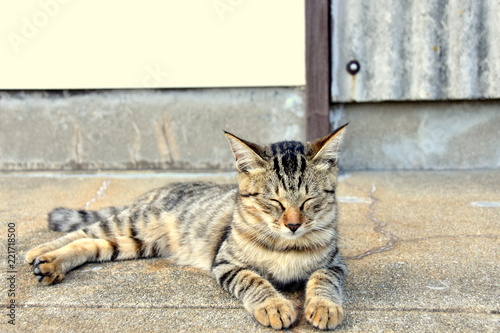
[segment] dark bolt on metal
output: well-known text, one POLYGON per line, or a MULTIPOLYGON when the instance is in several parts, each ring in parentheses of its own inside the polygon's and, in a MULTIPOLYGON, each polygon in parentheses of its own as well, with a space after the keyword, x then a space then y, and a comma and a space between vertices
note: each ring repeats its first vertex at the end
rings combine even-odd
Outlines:
POLYGON ((360 65, 358 61, 354 60, 351 61, 346 64, 346 69, 349 74, 354 75, 358 73, 360 69, 360 65))

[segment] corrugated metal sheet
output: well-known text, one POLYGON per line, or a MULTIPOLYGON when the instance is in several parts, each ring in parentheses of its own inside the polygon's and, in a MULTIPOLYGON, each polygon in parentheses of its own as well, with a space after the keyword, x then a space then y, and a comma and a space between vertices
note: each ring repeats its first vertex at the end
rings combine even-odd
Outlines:
POLYGON ((333 31, 332 70, 332 100, 336 102, 367 101, 431 100, 500 98, 500 1, 494 0, 332 0, 333 31), (359 72, 354 75, 348 73, 346 66, 351 60, 357 60, 361 66, 359 72))

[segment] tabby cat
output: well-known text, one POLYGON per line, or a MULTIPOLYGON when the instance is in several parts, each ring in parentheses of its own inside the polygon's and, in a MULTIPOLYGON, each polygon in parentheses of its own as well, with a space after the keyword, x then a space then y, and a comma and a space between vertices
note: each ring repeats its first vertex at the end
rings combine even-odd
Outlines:
POLYGON ((312 325, 321 329, 332 329, 342 322, 344 315, 342 304, 342 282, 347 271, 337 248, 337 214, 336 193, 338 152, 345 126, 316 141, 305 143, 286 141, 264 146, 248 142, 225 132, 236 160, 238 185, 220 185, 200 182, 171 184, 144 194, 130 206, 91 211, 57 208, 49 214, 49 226, 54 231, 72 231, 65 236, 31 249, 26 256, 27 262, 33 265, 33 271, 39 282, 48 285, 61 282, 70 270, 87 262, 96 262, 165 256, 182 265, 189 265, 211 271, 218 284, 225 290, 243 302, 244 307, 263 325, 279 329, 289 328, 298 318, 298 309, 279 292, 301 282, 305 289, 305 316, 312 325))

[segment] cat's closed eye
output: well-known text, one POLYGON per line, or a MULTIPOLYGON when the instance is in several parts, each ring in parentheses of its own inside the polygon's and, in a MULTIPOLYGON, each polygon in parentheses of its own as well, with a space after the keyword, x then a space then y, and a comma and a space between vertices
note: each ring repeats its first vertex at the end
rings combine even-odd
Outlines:
POLYGON ((322 198, 318 198, 315 197, 308 199, 302 204, 301 209, 303 211, 308 211, 316 213, 322 209, 323 203, 324 202, 322 198))
POLYGON ((310 206, 311 202, 316 198, 312 197, 310 198, 309 198, 303 201, 303 202, 300 207, 300 210, 303 211, 310 206))
POLYGON ((276 199, 270 199, 270 201, 274 204, 272 205, 278 208, 282 211, 286 210, 285 209, 284 205, 278 200, 276 199))

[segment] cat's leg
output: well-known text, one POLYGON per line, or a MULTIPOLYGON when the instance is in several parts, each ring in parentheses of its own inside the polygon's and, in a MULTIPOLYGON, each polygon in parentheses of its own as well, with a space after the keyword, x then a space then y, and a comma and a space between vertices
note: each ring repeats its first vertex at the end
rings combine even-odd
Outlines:
POLYGON ((146 257, 158 256, 157 247, 153 238, 143 239, 145 235, 142 227, 148 218, 148 212, 145 205, 138 205, 98 223, 93 224, 86 228, 70 233, 65 236, 37 247, 29 251, 26 256, 26 261, 34 266, 33 271, 39 281, 44 285, 48 285, 60 282, 64 279, 66 273, 76 267, 88 262, 131 259, 146 257))
POLYGON ((48 218, 49 229, 62 232, 70 232, 66 235, 50 242, 45 243, 34 248, 29 251, 26 256, 26 261, 31 265, 37 257, 48 252, 62 247, 78 239, 87 238, 89 237, 87 233, 81 230, 85 227, 108 219, 118 214, 122 211, 126 209, 126 207, 108 207, 97 211, 79 210, 64 208, 57 208, 50 212, 48 218))
MULTIPOLYGON (((37 256, 32 263, 34 267, 33 272, 41 284, 48 285, 58 283, 64 279, 66 273, 73 269, 87 262, 95 262, 130 259, 138 258, 141 255, 137 248, 137 241, 129 237, 117 237, 110 239, 102 239, 84 238, 78 239, 62 247, 37 256)), ((30 254, 30 260, 33 255, 30 254)))
POLYGON ((306 286, 305 315, 308 321, 314 326, 321 329, 332 329, 339 325, 343 320, 344 316, 344 311, 342 307, 343 298, 342 283, 346 274, 346 268, 337 250, 332 258, 331 264, 328 267, 317 270, 311 275, 306 286))
POLYGON ((286 329, 296 321, 297 315, 294 304, 279 293, 270 282, 251 269, 232 264, 223 259, 216 259, 212 267, 212 272, 218 283, 222 288, 243 302, 244 306, 255 318, 260 323, 265 326, 270 326, 276 329, 286 329))
POLYGON ((76 240, 88 237, 86 233, 81 230, 77 230, 79 231, 72 232, 62 237, 60 237, 54 240, 40 245, 33 248, 27 252, 25 259, 28 264, 33 264, 36 258, 48 252, 55 250, 64 246, 76 240))

